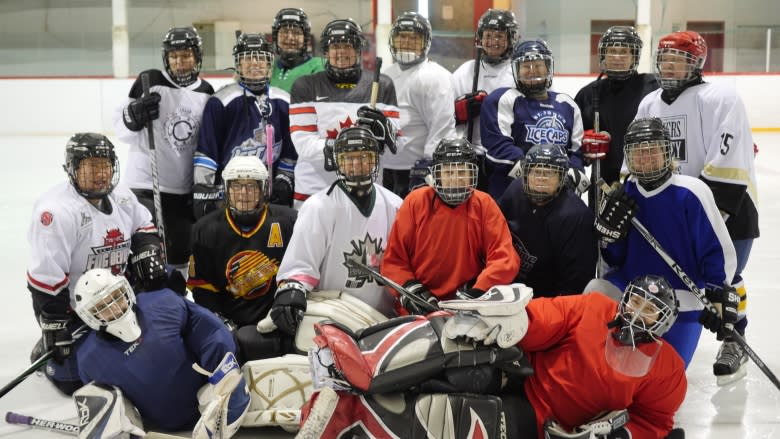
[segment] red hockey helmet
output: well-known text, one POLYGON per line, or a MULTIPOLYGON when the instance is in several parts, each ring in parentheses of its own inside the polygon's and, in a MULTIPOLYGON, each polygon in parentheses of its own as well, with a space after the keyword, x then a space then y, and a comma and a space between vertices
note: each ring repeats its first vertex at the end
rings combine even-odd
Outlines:
POLYGON ((666 90, 672 90, 681 88, 694 79, 700 76, 707 57, 707 43, 698 32, 691 31, 679 31, 665 36, 660 39, 657 51, 656 66, 662 87, 666 90))

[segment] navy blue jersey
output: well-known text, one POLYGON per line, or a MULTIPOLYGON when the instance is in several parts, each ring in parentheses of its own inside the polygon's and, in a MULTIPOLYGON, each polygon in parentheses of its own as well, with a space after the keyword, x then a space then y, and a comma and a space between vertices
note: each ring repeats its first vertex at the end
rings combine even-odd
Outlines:
POLYGON ((550 297, 561 295, 581 293, 586 285, 594 276, 597 259, 596 237, 594 227, 594 213, 570 190, 565 187, 554 200, 542 206, 531 203, 523 189, 523 181, 515 180, 510 185, 499 200, 498 204, 507 220, 510 230, 522 243, 530 254, 537 259, 524 279, 516 279, 533 288, 535 297, 550 297))
POLYGON ((147 426, 167 431, 191 429, 199 418, 197 392, 207 381, 207 377, 192 370, 192 363, 197 363, 207 370, 214 370, 227 352, 235 352, 236 347, 231 334, 218 318, 211 312, 185 299, 167 288, 158 291, 139 294, 137 298, 136 313, 143 336, 133 343, 127 343, 114 337, 92 332, 87 336, 77 353, 80 377, 84 383, 95 382, 119 387, 127 398, 137 407, 147 426))

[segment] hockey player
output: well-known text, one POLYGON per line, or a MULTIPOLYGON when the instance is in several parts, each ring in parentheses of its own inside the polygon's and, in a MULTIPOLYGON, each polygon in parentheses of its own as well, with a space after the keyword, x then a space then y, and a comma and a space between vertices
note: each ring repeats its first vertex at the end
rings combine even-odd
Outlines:
POLYGON ((485 100, 480 117, 483 143, 487 151, 488 167, 488 192, 497 200, 511 183, 511 176, 517 173, 522 164, 522 159, 531 146, 543 143, 563 146, 568 156, 570 164, 567 176, 568 183, 578 195, 586 190, 589 183, 583 171, 583 162, 580 147, 583 133, 582 122, 579 109, 571 97, 565 94, 549 91, 554 73, 554 58, 546 42, 540 39, 522 41, 515 46, 512 55, 512 69, 515 81, 515 88, 500 88, 492 92, 485 100))
POLYGON ((674 416, 684 399, 687 385, 683 363, 672 347, 661 338, 677 318, 677 303, 674 291, 662 277, 644 276, 631 281, 618 303, 600 294, 553 297, 530 300, 531 291, 521 284, 494 287, 480 299, 440 302, 446 312, 395 320, 366 330, 355 337, 328 323, 318 324, 317 350, 312 353, 318 373, 326 373, 317 382, 327 386, 337 383, 360 394, 326 388, 314 395, 306 408, 301 434, 316 432, 323 439, 352 436, 422 438, 431 436, 451 439, 469 437, 621 439, 634 438, 664 438, 672 431, 674 416), (515 344, 521 348, 536 373, 526 377, 520 388, 500 386, 497 382, 479 381, 477 372, 489 367, 507 369, 505 361, 511 361, 515 344), (458 369, 469 369, 471 380, 459 380, 458 369))
POLYGON ((312 42, 311 27, 306 13, 301 8, 283 8, 278 11, 272 24, 272 39, 274 46, 274 51, 277 57, 273 70, 270 84, 289 93, 294 83, 299 77, 319 72, 324 70, 322 58, 318 57, 312 57, 309 53, 309 48, 312 42))
POLYGON ((300 209, 291 240, 277 274, 278 287, 270 313, 274 324, 282 333, 294 335, 306 308, 306 295, 313 290, 339 290, 348 292, 387 316, 395 315, 391 297, 367 273, 348 267, 349 260, 356 260, 378 269, 382 259, 390 230, 401 202, 400 198, 375 182, 379 168, 379 142, 367 128, 358 126, 343 129, 336 138, 332 160, 336 163, 338 180, 306 201, 300 209))
POLYGON ((162 205, 162 216, 166 232, 166 250, 167 262, 185 274, 190 250, 190 234, 193 220, 189 209, 193 183, 192 160, 197 144, 203 109, 213 90, 208 82, 199 78, 202 60, 202 41, 194 27, 170 28, 162 42, 162 56, 164 71, 153 69, 142 72, 130 88, 129 97, 116 109, 113 126, 119 140, 130 145, 124 181, 133 191, 141 203, 154 213, 151 155, 146 127, 153 122, 154 140, 157 162, 162 205), (143 97, 141 75, 149 75, 151 94, 143 97))
MULTIPOLYGON (((117 387, 140 412, 147 428, 168 431, 193 430, 193 438, 230 438, 238 428, 249 403, 249 393, 233 353, 235 346, 232 336, 219 319, 207 310, 164 288, 136 296, 125 278, 112 274, 108 269, 92 269, 80 278, 75 288, 75 312, 93 330, 86 337, 78 353, 79 374, 84 382, 117 387)), ((86 386, 74 396, 78 405, 82 397, 93 395, 96 389, 86 386)), ((94 416, 96 406, 90 405, 89 416, 94 416)), ((123 410, 112 405, 108 411, 123 410)), ((105 432, 103 437, 114 437, 105 432)))
MULTIPOLYGON (((476 190, 477 168, 477 156, 471 144, 465 138, 442 139, 433 153, 432 186, 417 189, 410 193, 402 204, 392 228, 381 267, 382 274, 429 302, 454 298, 457 289, 471 297, 477 297, 493 286, 511 283, 517 273, 520 263, 518 255, 512 248, 512 240, 506 222, 494 200, 486 193, 476 190), (447 255, 447 264, 442 264, 441 255, 447 255)), ((398 308, 416 314, 426 313, 406 297, 401 295, 398 308)))
MULTIPOLYGON (((735 251, 710 189, 700 179, 674 173, 673 146, 668 132, 660 118, 642 118, 630 123, 624 142, 624 154, 631 175, 623 188, 618 182, 613 185, 617 188, 610 194, 603 194, 597 215, 596 230, 607 245, 602 251, 605 262, 616 269, 605 274, 605 279, 615 286, 615 293, 624 288, 630 279, 640 274, 656 273, 669 279, 680 301, 680 317, 664 338, 679 352, 687 367, 695 351, 702 330, 698 320, 710 318, 706 311, 702 313, 702 305, 673 271, 639 233, 631 227, 631 219, 635 216, 656 238, 661 245, 700 289, 707 287, 710 300, 715 303, 723 303, 724 308, 735 309, 738 304, 730 304, 728 299, 735 296, 729 283, 736 267, 735 251)), ((718 322, 705 322, 709 329, 719 331, 719 339, 725 335, 718 322)), ((729 312, 728 318, 736 320, 736 312, 729 312)))
MULTIPOLYGON (((599 65, 601 73, 598 78, 581 89, 574 99, 580 109, 585 131, 582 146, 584 157, 590 161, 601 160, 599 177, 610 184, 618 180, 623 162, 623 139, 629 123, 634 119, 638 105, 644 96, 660 86, 654 74, 636 72, 643 43, 632 26, 612 26, 601 36, 598 46, 599 65), (595 112, 599 113, 599 132, 594 132, 595 112)), ((595 206, 592 190, 589 206, 595 206)))
POLYGON ((27 286, 32 295, 33 310, 42 330, 42 340, 38 342, 31 357, 32 362, 49 350, 54 350, 54 359, 47 362, 46 375, 63 393, 69 394, 82 385, 72 352, 76 350, 72 333, 81 324, 73 312, 74 301, 72 290, 81 275, 91 268, 106 268, 119 275, 124 273, 130 252, 131 242, 160 244, 150 213, 127 187, 119 184, 119 165, 113 145, 104 135, 93 133, 77 133, 70 138, 65 148, 65 163, 63 167, 68 175, 69 182, 60 183, 43 194, 35 203, 27 236, 30 246, 30 258, 27 271, 27 286))
POLYGON ((520 255, 521 267, 515 280, 533 288, 535 297, 541 297, 581 293, 594 274, 597 258, 596 234, 593 228, 594 215, 592 210, 564 184, 568 169, 568 158, 559 145, 547 145, 532 146, 523 159, 522 178, 512 182, 498 202, 513 236, 515 248, 520 255))
POLYGON ((199 218, 216 208, 222 196, 220 175, 229 160, 236 156, 257 156, 264 162, 271 175, 271 202, 291 206, 294 182, 293 175, 297 155, 289 134, 288 97, 284 91, 268 86, 273 60, 271 49, 263 34, 242 33, 238 36, 233 49, 236 82, 223 87, 207 102, 203 114, 202 126, 194 159, 194 198, 195 216, 199 218))
MULTIPOLYGON (((335 165, 331 160, 333 156, 332 150, 335 139, 341 129, 355 125, 360 118, 379 140, 382 152, 386 146, 392 153, 396 152, 396 134, 400 121, 394 85, 388 76, 380 75, 376 108, 369 107, 372 84, 372 74, 362 70, 362 54, 367 46, 361 27, 351 19, 336 19, 327 24, 322 32, 320 43, 325 61, 325 71, 306 76, 295 82, 291 91, 290 120, 290 133, 299 157, 295 170, 295 184, 294 205, 297 209, 308 198, 315 193, 330 186, 336 180, 335 165)), ((404 141, 402 136, 398 138, 400 149, 404 141)))
POLYGON ((241 361, 278 356, 284 354, 279 337, 263 337, 256 332, 255 325, 269 312, 276 290, 276 273, 290 241, 297 212, 291 208, 267 203, 269 176, 264 164, 255 156, 236 156, 229 161, 222 174, 228 206, 224 209, 210 213, 199 221, 193 229, 193 253, 190 263, 190 273, 188 284, 192 291, 195 302, 218 314, 236 328, 236 337, 240 349, 238 353, 241 361))
POLYGON ((395 63, 384 70, 391 79, 395 86, 401 114, 400 125, 407 140, 406 147, 395 155, 388 155, 383 158, 383 185, 403 198, 409 193, 409 174, 416 161, 425 158, 430 159, 436 146, 441 139, 455 137, 454 121, 452 116, 454 95, 451 86, 451 73, 435 62, 428 59, 427 55, 431 45, 432 29, 429 20, 416 12, 404 12, 395 19, 390 37, 390 49, 395 63))
MULTIPOLYGON (((730 282, 737 290, 740 297, 740 320, 736 326, 738 332, 743 335, 747 326, 746 309, 746 291, 741 274, 747 264, 754 239, 759 238, 758 206, 753 141, 745 107, 741 99, 732 88, 703 81, 702 70, 707 54, 706 41, 697 32, 685 31, 667 35, 659 40, 656 64, 662 88, 644 97, 638 109, 637 117, 660 116, 670 133, 674 156, 680 164, 680 173, 702 179, 709 187, 726 225, 737 254, 736 272, 730 282)), ((747 356, 737 343, 727 338, 718 353, 713 372, 722 384, 744 377, 747 356)))

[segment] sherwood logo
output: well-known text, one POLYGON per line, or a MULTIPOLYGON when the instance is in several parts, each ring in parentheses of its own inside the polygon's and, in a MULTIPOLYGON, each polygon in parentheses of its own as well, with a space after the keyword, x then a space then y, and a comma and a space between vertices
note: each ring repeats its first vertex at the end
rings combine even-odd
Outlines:
POLYGON ((77 425, 70 424, 47 420, 44 420, 36 418, 32 418, 30 424, 32 425, 54 430, 78 433, 79 429, 77 425))

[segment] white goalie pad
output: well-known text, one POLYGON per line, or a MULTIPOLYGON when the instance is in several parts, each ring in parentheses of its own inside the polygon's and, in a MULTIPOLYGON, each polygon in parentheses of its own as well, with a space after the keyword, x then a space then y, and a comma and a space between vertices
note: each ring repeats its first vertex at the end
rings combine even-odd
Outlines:
POLYGON ((145 435, 140 415, 135 407, 122 393, 118 387, 98 385, 92 382, 75 391, 73 396, 79 415, 79 439, 126 439, 134 437, 141 437, 145 435))
POLYGON ((313 393, 312 379, 307 356, 290 354, 281 357, 251 361, 243 365, 242 370, 250 392, 250 402, 248 411, 241 426, 247 427, 270 426, 279 426, 288 431, 297 431, 301 417, 301 408, 313 393))

